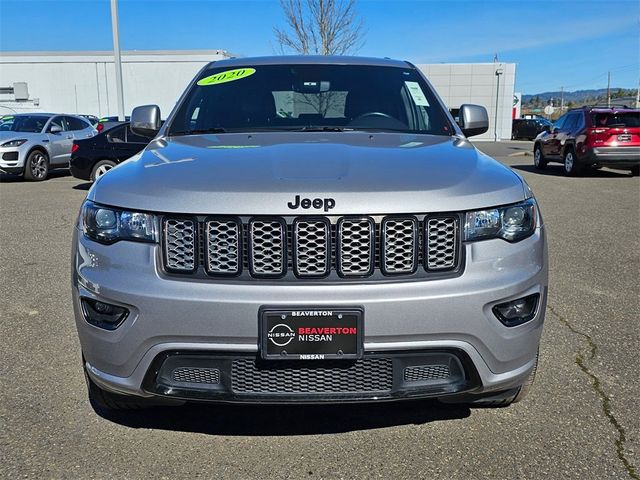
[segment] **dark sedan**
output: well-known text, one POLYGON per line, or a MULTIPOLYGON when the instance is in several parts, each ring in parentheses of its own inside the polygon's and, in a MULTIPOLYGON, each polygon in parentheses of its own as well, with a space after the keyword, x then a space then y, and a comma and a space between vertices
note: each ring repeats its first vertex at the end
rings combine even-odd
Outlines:
POLYGON ((72 148, 70 163, 70 170, 73 176, 80 179, 93 181, 121 162, 141 151, 150 141, 150 139, 132 133, 129 127, 129 123, 122 123, 91 138, 84 140, 75 141, 72 148))
POLYGON ((516 140, 519 139, 523 139, 534 140, 542 131, 550 131, 551 124, 548 120, 539 118, 533 119, 518 118, 513 120, 512 133, 512 139, 516 140))

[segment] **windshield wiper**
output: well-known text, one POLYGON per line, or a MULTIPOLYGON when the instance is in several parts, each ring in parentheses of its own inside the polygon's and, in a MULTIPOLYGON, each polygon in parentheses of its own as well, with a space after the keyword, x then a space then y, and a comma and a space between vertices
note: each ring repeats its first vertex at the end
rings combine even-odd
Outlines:
POLYGON ((352 129, 336 126, 313 126, 309 125, 311 126, 306 126, 294 131, 313 132, 342 132, 346 130, 354 130, 352 129))
POLYGON ((184 130, 186 131, 171 132, 169 136, 192 135, 210 133, 227 133, 226 129, 219 127, 212 127, 210 128, 202 129, 184 130))

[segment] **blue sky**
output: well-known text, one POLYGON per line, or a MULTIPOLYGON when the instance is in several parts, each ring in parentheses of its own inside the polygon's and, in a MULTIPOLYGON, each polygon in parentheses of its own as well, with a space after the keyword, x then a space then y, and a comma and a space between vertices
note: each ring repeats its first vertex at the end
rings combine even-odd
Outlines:
MULTIPOLYGON (((527 1, 523 0, 480 1, 404 1, 358 0, 358 10, 365 23, 366 38, 358 54, 406 59, 416 63, 467 62, 491 62, 497 51, 500 61, 518 63, 516 91, 532 93, 558 89, 563 85, 567 91, 606 87, 607 71, 611 71, 613 87, 637 88, 640 78, 640 0, 527 1)), ((128 50, 179 49, 223 49, 238 55, 268 55, 278 52, 272 27, 284 23, 278 0, 235 1, 209 0, 119 0, 121 48, 128 50)), ((112 48, 109 0, 0 0, 0 50, 108 50, 112 48)))

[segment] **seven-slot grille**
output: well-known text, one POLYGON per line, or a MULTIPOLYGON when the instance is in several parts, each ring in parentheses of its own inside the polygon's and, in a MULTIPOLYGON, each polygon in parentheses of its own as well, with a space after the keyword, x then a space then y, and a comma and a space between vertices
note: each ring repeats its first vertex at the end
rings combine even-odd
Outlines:
POLYGON ((163 244, 164 264, 167 271, 175 273, 193 273, 200 269, 210 276, 234 276, 246 271, 253 277, 282 277, 289 271, 302 278, 323 278, 335 271, 339 276, 357 278, 371 276, 378 269, 385 275, 411 275, 420 267, 433 274, 457 271, 461 261, 460 236, 460 221, 457 213, 433 216, 411 216, 363 217, 299 217, 287 220, 281 217, 257 217, 243 220, 235 217, 180 218, 164 217, 163 222, 163 244))

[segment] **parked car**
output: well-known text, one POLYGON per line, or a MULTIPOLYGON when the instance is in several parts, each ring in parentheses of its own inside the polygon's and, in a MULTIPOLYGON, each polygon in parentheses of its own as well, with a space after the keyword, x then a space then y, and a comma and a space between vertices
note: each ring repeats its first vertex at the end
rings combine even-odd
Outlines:
POLYGON ((97 132, 86 120, 80 116, 45 113, 30 114, 15 114, 12 119, 0 124, 0 165, 0 172, 23 175, 26 180, 39 181, 46 179, 51 169, 68 167, 70 158, 73 141, 93 137, 97 132))
POLYGON ((631 170, 633 175, 638 175, 640 166, 640 110, 622 106, 607 107, 597 106, 587 106, 570 110, 556 121, 549 132, 546 132, 536 139, 534 146, 534 166, 539 169, 544 169, 549 162, 563 162, 565 173, 570 176, 579 175, 586 167, 598 168, 602 166, 631 170))
MULTIPOLYGON (((111 116, 107 117, 103 117, 99 119, 99 122, 96 127, 99 133, 100 132, 107 130, 117 125, 124 123, 123 121, 120 121, 118 116, 111 116)), ((125 115, 125 120, 126 122, 130 121, 130 117, 125 115)))
POLYGON ((94 181, 113 167, 142 150, 150 142, 149 138, 131 133, 128 122, 114 127, 88 139, 75 141, 72 148, 70 163, 70 170, 73 176, 80 179, 94 181))
POLYGON ((100 120, 97 116, 93 115, 81 114, 78 116, 80 116, 84 118, 89 121, 95 129, 100 122, 100 120))
POLYGON ((512 140, 522 139, 533 140, 543 131, 550 131, 552 123, 545 119, 529 119, 520 118, 516 119, 513 119, 512 126, 512 140))
POLYGON ((489 406, 503 406, 524 398, 535 374, 548 290, 545 230, 535 198, 524 180, 509 168, 479 152, 465 137, 485 133, 490 122, 484 106, 461 105, 458 126, 421 71, 406 61, 319 55, 228 59, 209 64, 199 72, 163 126, 158 106, 149 105, 133 109, 131 131, 155 139, 141 152, 101 177, 88 192, 73 236, 72 281, 73 304, 90 399, 97 409, 133 408, 160 402, 182 403, 188 401, 275 403, 382 401, 424 397, 489 406))

